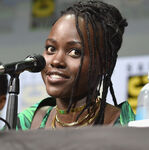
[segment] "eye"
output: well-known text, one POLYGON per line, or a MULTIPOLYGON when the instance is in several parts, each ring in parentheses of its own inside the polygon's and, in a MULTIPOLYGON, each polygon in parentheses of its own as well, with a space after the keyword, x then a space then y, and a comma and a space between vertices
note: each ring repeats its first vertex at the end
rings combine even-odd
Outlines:
POLYGON ((76 58, 80 57, 81 55, 81 50, 77 49, 71 49, 71 51, 69 53, 70 56, 76 58))
POLYGON ((55 53, 56 50, 54 46, 49 45, 45 47, 47 52, 47 53, 51 54, 55 53))

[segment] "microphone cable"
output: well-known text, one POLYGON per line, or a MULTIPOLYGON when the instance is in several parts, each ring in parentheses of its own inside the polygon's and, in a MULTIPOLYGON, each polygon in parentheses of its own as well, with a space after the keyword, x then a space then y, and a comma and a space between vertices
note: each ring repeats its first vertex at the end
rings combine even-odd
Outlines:
MULTIPOLYGON (((10 131, 11 127, 10 124, 4 119, 1 117, 0 116, 0 120, 3 121, 10 131)), ((4 125, 4 127, 5 127, 5 126, 4 125)))

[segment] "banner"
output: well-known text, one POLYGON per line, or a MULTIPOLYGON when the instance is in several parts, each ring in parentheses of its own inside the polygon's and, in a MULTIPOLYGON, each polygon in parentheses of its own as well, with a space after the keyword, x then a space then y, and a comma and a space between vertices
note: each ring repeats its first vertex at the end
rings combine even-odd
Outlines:
POLYGON ((55 5, 54 0, 32 0, 32 5, 31 20, 31 28, 33 29, 40 28, 44 28, 48 27, 49 28, 51 24, 52 19, 53 20, 52 16, 54 13, 55 5))
POLYGON ((146 84, 148 83, 147 75, 131 75, 133 76, 129 76, 128 79, 128 88, 127 92, 128 91, 127 93, 128 101, 130 104, 134 112, 136 113, 137 101, 138 96, 142 87, 146 84))
MULTIPOLYGON (((120 103, 123 101, 128 100, 134 112, 136 112, 137 102, 137 98, 139 94, 141 89, 148 81, 147 77, 149 70, 149 56, 135 56, 131 57, 123 57, 118 59, 114 72, 112 78, 115 93, 118 103, 120 103)), ((110 101, 108 102, 112 103, 111 98, 112 97, 109 97, 110 101)))

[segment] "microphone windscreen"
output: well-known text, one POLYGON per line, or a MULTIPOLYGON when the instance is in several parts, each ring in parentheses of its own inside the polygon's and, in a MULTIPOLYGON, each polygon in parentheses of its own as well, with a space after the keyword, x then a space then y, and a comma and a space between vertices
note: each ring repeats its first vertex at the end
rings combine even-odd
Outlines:
POLYGON ((34 55, 33 58, 35 59, 35 63, 36 63, 34 68, 33 66, 30 70, 30 72, 36 72, 34 73, 39 72, 44 69, 44 68, 46 64, 46 62, 43 56, 41 55, 34 55))

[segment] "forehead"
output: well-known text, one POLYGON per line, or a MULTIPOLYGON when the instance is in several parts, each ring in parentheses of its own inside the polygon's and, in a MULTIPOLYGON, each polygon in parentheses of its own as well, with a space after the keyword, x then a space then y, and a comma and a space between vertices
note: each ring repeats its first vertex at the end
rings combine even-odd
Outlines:
MULTIPOLYGON (((66 36, 75 38, 75 37, 80 39, 80 37, 76 28, 76 18, 74 14, 67 14, 59 18, 53 26, 50 32, 50 33, 49 37, 50 35, 54 36, 60 34, 65 36, 66 38, 66 36)), ((87 36, 86 33, 85 21, 84 20, 82 17, 78 17, 78 25, 83 35, 83 37, 86 37, 87 36)))

